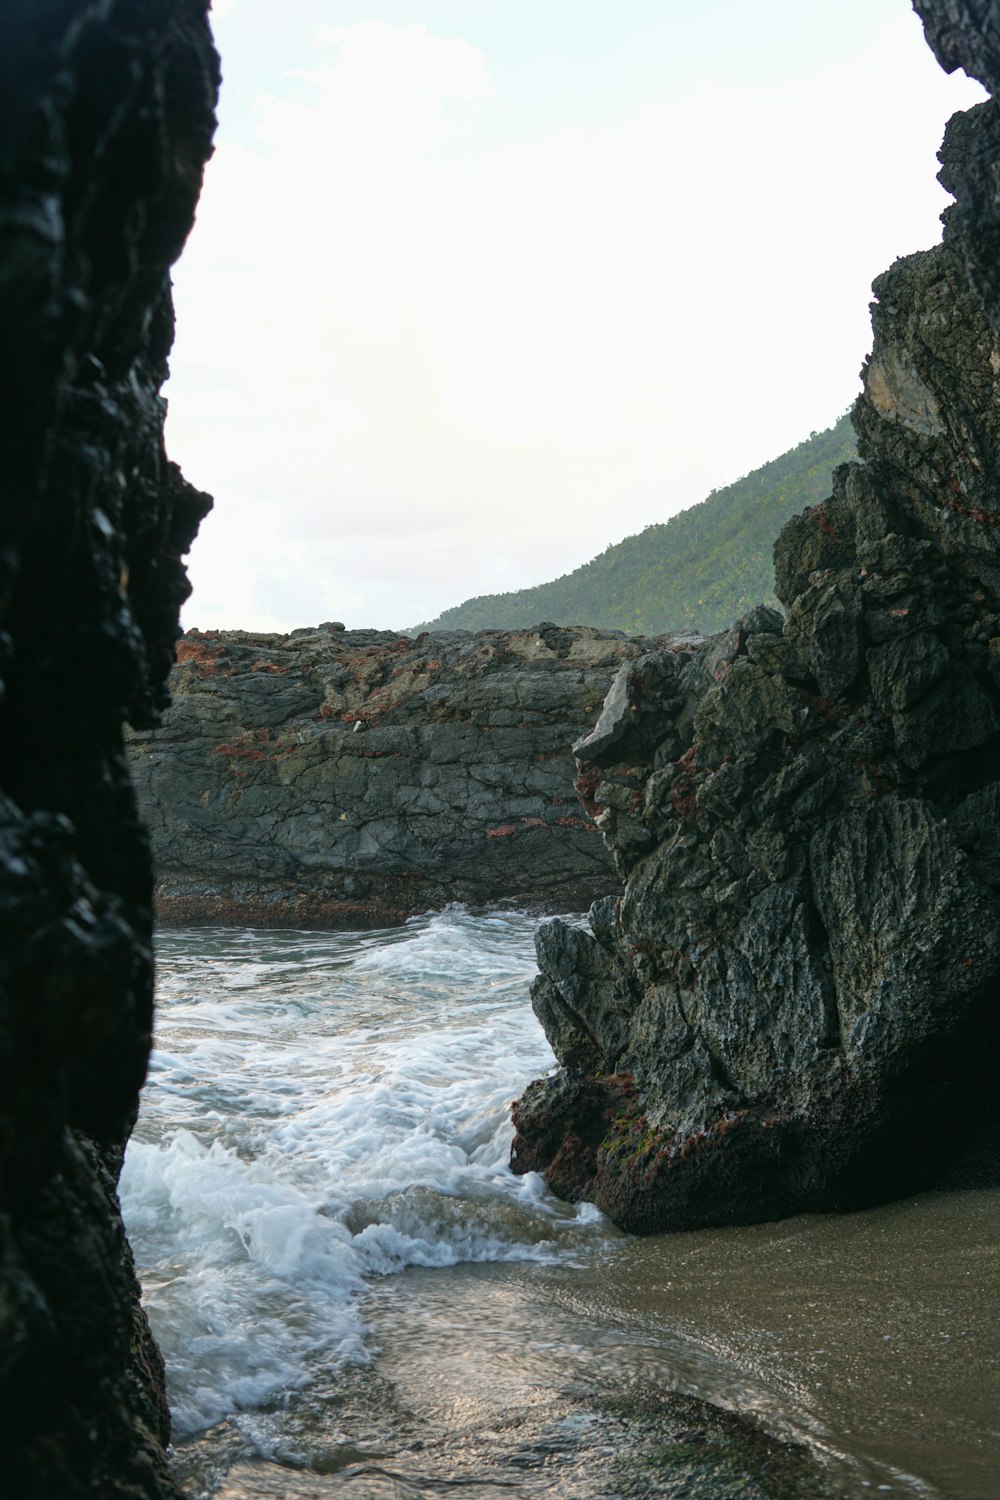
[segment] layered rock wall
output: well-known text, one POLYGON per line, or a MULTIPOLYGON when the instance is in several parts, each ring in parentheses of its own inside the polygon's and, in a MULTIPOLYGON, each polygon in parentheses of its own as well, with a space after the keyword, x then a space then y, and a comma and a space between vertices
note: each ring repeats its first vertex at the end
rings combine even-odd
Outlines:
POLYGON ((137 816, 122 746, 122 722, 151 723, 162 701, 186 582, 181 559, 208 504, 164 457, 160 389, 173 330, 168 271, 189 230, 211 138, 218 73, 202 0, 9 0, 4 9, 0 111, 0 452, 0 933, 0 1487, 5 1497, 165 1497, 177 1494, 163 1455, 168 1429, 162 1366, 144 1317, 114 1189, 149 1052, 152 1015, 151 878, 147 841, 137 816))
POLYGON ((167 923, 339 927, 385 926, 450 902, 512 903, 552 910, 579 909, 621 885, 592 819, 576 799, 571 745, 592 719, 619 665, 651 645, 613 632, 542 625, 531 631, 426 633, 414 640, 391 633, 323 627, 282 636, 191 632, 181 641, 171 683, 173 703, 159 729, 132 735, 129 752, 141 808, 154 842, 158 913, 167 923))
MULTIPOLYGON (((563 1068, 530 1088, 516 1107, 515 1167, 543 1170, 558 1193, 593 1199, 630 1229, 678 1228, 854 1205, 921 1187, 992 1128, 1000 1113, 994 1073, 1000 1022, 1000 306, 994 293, 998 104, 992 100, 950 122, 941 156, 942 179, 956 196, 940 248, 899 261, 875 282, 874 343, 854 417, 861 461, 838 469, 830 499, 786 525, 775 547, 777 591, 788 617, 762 609, 706 645, 650 654, 622 668, 595 729, 576 746, 581 794, 601 825, 628 884, 623 899, 595 906, 589 935, 559 923, 542 929, 534 1003, 563 1068)), ((995 7, 920 5, 937 50, 996 85, 995 7)))

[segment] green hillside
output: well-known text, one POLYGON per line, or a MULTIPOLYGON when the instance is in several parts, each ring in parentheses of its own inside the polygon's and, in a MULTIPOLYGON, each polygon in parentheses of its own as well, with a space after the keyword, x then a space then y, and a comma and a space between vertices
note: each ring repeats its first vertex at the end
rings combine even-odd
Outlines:
POLYGON ((724 628, 748 608, 762 601, 773 603, 772 544, 786 519, 829 496, 833 468, 856 456, 855 436, 847 414, 834 427, 812 436, 788 452, 663 523, 650 526, 607 549, 590 562, 556 580, 519 591, 471 598, 415 629, 527 628, 547 619, 561 625, 583 624, 647 635, 691 629, 707 633, 724 628))

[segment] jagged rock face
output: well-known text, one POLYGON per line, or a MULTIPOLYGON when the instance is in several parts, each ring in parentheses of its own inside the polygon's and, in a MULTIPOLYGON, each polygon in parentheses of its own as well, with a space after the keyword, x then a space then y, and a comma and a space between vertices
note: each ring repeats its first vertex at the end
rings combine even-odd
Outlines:
POLYGON ((218 73, 202 0, 9 1, 4 14, 4 83, 0 106, 0 331, 3 357, 3 503, 0 507, 0 1060, 0 1485, 5 1496, 174 1496, 163 1452, 168 1425, 159 1356, 144 1320, 114 1188, 150 1046, 152 991, 150 863, 126 770, 122 722, 150 723, 162 701, 186 582, 181 559, 208 504, 164 458, 160 391, 172 330, 168 272, 190 227, 211 136, 218 73))
MULTIPOLYGON (((1000 336, 1000 195, 997 190, 995 164, 1000 158, 1000 112, 993 98, 978 109, 955 117, 950 124, 942 158, 941 182, 957 199, 945 216, 951 231, 962 237, 962 252, 971 282, 994 333, 1000 336)), ((994 0, 914 0, 914 8, 923 21, 926 37, 942 67, 949 73, 960 67, 995 95, 1000 81, 1000 12, 994 0)))
POLYGON ((451 901, 530 904, 550 911, 580 909, 600 895, 620 891, 620 878, 592 820, 577 803, 570 746, 592 720, 618 667, 650 646, 613 632, 542 625, 528 632, 438 632, 411 640, 393 633, 322 627, 282 636, 191 632, 181 641, 171 683, 173 703, 160 730, 134 735, 128 747, 142 810, 153 839, 159 917, 174 924, 211 923, 355 928, 391 924, 451 901))
MULTIPOLYGON (((1000 1025, 1000 365, 995 303, 984 303, 990 229, 979 239, 977 205, 995 191, 977 175, 996 158, 993 101, 951 121, 942 154, 943 177, 958 195, 941 248, 900 261, 875 283, 874 344, 855 414, 861 462, 837 470, 831 499, 788 524, 775 546, 778 593, 788 617, 762 609, 705 645, 655 653, 622 668, 594 731, 576 746, 582 796, 596 814, 628 884, 623 898, 594 908, 590 935, 556 923, 541 930, 534 1005, 563 1066, 555 1077, 533 1084, 515 1107, 515 1167, 543 1170, 557 1193, 593 1199, 623 1226, 639 1230, 678 1228, 859 1204, 928 1184, 999 1111, 993 1071, 1000 1025)), ((955 6, 924 6, 940 36, 955 6)), ((947 44, 961 57, 966 34, 952 27, 947 44)))
POLYGON ((959 68, 982 83, 991 94, 996 92, 1000 73, 1000 13, 995 0, 913 0, 913 8, 923 22, 926 38, 943 69, 950 74, 959 68))

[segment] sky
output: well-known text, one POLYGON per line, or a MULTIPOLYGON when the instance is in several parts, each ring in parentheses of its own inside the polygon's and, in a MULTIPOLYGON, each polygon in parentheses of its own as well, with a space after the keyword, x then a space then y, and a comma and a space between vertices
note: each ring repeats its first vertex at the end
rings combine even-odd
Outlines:
POLYGON ((473 595, 518 589, 567 573, 623 537, 668 517, 832 423, 854 399, 869 340, 870 282, 897 257, 937 243, 946 195, 936 182, 936 153, 948 115, 985 97, 978 84, 938 69, 906 0, 846 0, 809 7, 795 0, 442 0, 215 0, 213 20, 224 71, 218 134, 193 232, 174 274, 178 329, 168 386, 167 451, 217 504, 193 547, 184 626, 281 631, 335 619, 352 628, 406 629, 473 595))

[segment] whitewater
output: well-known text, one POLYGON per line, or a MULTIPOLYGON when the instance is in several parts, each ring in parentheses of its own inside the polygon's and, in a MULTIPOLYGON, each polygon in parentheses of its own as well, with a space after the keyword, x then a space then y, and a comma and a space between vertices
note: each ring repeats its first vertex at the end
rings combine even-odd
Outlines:
POLYGON ((835 1477, 836 1495, 883 1493, 971 1500, 993 1496, 1000 1465, 1000 1365, 995 1336, 999 1194, 929 1195, 873 1211, 637 1241, 619 1232, 591 1206, 557 1201, 538 1176, 510 1173, 511 1100, 556 1064, 529 1002, 535 917, 452 908, 387 931, 357 933, 203 930, 159 934, 157 1030, 149 1080, 121 1179, 122 1204, 152 1326, 165 1357, 178 1465, 192 1495, 228 1499, 439 1494, 587 1496, 675 1493, 651 1486, 638 1451, 630 1489, 621 1444, 590 1400, 594 1392, 681 1390, 749 1415, 781 1438, 804 1444, 835 1477))
POLYGON ((327 1366, 368 1359, 363 1303, 368 1277, 390 1275, 410 1265, 444 1267, 467 1261, 543 1260, 572 1245, 615 1233, 594 1209, 556 1201, 538 1176, 516 1177, 509 1170, 511 1100, 528 1080, 554 1066, 554 1058, 524 998, 533 965, 533 921, 514 913, 475 917, 455 909, 395 930, 366 934, 224 931, 161 935, 159 947, 159 1023, 145 1108, 127 1154, 122 1181, 123 1209, 142 1264, 146 1300, 168 1367, 175 1430, 180 1437, 310 1380, 318 1360, 327 1366))

